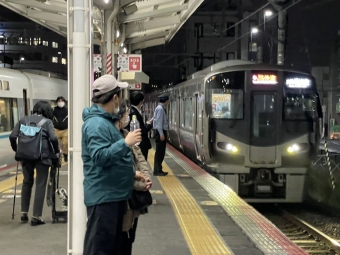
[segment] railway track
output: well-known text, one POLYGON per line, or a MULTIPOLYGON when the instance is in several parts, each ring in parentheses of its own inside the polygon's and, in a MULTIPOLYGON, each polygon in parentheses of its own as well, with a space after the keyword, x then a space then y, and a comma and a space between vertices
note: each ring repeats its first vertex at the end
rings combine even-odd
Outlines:
POLYGON ((336 240, 328 236, 316 228, 312 226, 306 222, 283 210, 277 207, 276 209, 277 213, 264 213, 264 216, 280 229, 286 236, 300 247, 310 254, 333 255, 340 254, 340 243, 336 240))

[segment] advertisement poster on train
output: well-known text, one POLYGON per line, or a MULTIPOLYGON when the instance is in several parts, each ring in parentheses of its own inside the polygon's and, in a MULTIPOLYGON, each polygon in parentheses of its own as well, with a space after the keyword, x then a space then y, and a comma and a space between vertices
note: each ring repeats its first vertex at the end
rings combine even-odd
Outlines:
POLYGON ((212 105, 213 115, 214 117, 227 118, 229 115, 230 117, 230 110, 231 94, 212 94, 212 101, 211 99, 212 105))

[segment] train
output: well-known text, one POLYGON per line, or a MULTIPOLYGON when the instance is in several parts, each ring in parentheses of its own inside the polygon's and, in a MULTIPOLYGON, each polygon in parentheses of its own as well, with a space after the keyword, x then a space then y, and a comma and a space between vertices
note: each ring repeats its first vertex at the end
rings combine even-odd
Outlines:
POLYGON ((167 112, 169 120, 168 142, 174 147, 232 189, 247 202, 256 203, 302 203, 305 196, 305 181, 312 162, 317 157, 320 138, 323 131, 322 110, 314 78, 311 74, 291 68, 277 65, 258 64, 250 61, 234 60, 220 62, 193 74, 184 82, 156 92, 146 94, 144 102, 144 119, 152 118, 154 110, 158 103, 158 96, 162 93, 168 92, 170 96, 167 112))
POLYGON ((49 74, 41 71, 42 75, 27 71, 4 68, 0 68, 0 172, 11 169, 16 166, 16 162, 14 159, 14 153, 11 148, 9 140, 9 135, 14 126, 18 121, 21 118, 32 113, 33 107, 36 102, 43 100, 50 102, 51 106, 55 106, 56 104, 55 99, 59 96, 67 97, 68 92, 67 81, 62 79, 51 78, 49 74))

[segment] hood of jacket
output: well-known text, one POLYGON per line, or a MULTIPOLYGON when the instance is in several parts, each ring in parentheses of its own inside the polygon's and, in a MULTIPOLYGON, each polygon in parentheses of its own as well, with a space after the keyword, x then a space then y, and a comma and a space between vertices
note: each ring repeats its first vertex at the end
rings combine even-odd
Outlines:
POLYGON ((84 122, 90 118, 95 117, 100 117, 105 118, 111 120, 115 121, 114 122, 119 120, 118 116, 115 114, 111 114, 104 110, 103 108, 96 104, 91 105, 93 106, 84 109, 82 114, 82 118, 84 122))

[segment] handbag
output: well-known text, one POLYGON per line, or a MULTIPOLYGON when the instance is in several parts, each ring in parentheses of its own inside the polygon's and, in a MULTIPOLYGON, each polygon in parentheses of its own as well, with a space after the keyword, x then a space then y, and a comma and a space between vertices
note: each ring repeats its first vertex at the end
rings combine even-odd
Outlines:
POLYGON ((143 210, 150 206, 153 203, 151 194, 149 190, 145 191, 138 191, 134 190, 133 189, 131 198, 128 200, 129 204, 129 207, 133 210, 139 210, 137 211, 143 210))

